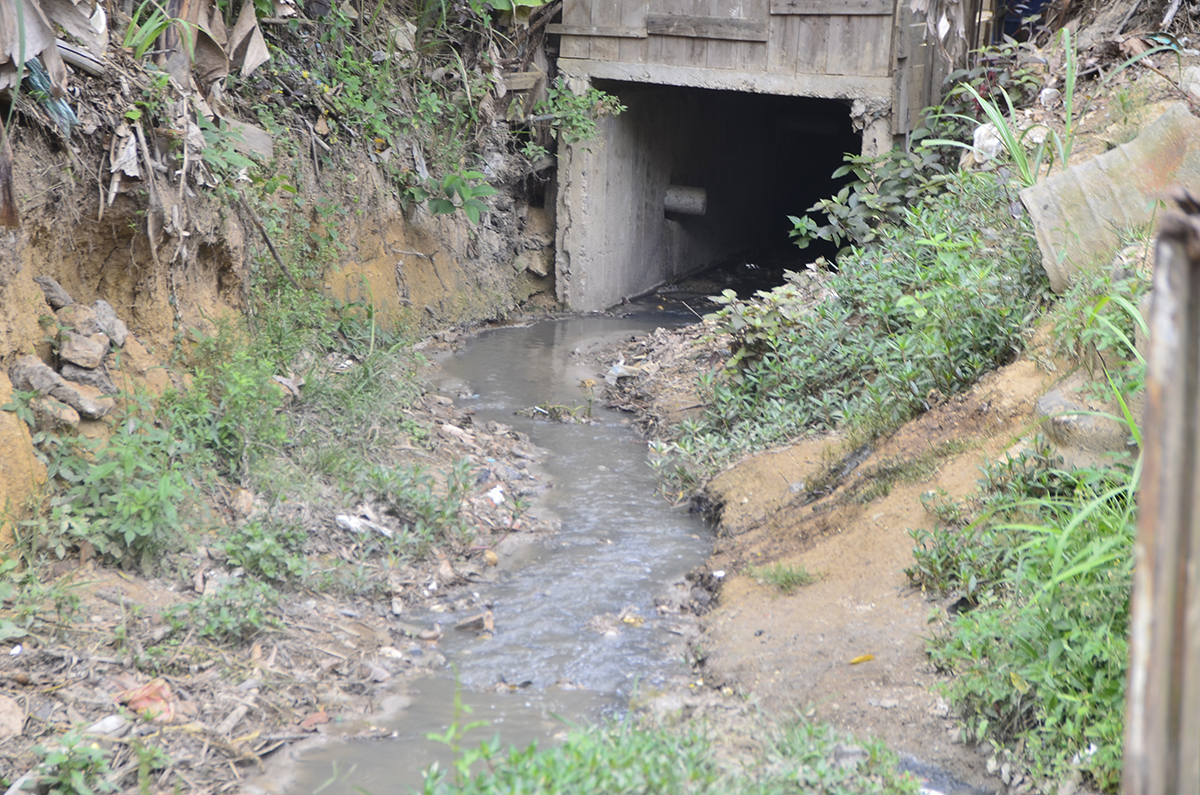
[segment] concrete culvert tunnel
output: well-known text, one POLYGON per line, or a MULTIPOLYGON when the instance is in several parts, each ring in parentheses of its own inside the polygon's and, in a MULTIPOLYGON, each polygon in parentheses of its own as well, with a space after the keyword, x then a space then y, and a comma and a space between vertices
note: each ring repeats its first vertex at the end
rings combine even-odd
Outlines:
POLYGON ((802 252, 790 242, 788 215, 801 215, 817 201, 838 190, 831 174, 842 164, 845 153, 861 151, 861 136, 852 129, 849 105, 841 101, 732 91, 596 80, 596 87, 618 96, 628 111, 601 123, 601 136, 586 148, 569 149, 560 167, 558 291, 560 299, 577 310, 600 309, 714 266, 744 277, 746 262, 757 264, 758 287, 782 282, 782 267, 797 268, 818 256, 833 254, 819 243, 802 252))

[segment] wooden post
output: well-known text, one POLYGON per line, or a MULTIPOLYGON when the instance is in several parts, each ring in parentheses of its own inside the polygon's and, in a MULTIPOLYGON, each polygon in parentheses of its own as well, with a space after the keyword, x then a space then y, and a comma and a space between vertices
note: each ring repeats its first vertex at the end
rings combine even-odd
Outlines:
POLYGON ((1131 656, 1127 700, 1125 762, 1123 788, 1125 795, 1200 795, 1200 595, 1197 566, 1200 555, 1200 483, 1197 460, 1200 455, 1200 215, 1200 203, 1186 195, 1179 202, 1190 215, 1172 214, 1164 218, 1157 244, 1147 366, 1143 472, 1130 633, 1131 656))

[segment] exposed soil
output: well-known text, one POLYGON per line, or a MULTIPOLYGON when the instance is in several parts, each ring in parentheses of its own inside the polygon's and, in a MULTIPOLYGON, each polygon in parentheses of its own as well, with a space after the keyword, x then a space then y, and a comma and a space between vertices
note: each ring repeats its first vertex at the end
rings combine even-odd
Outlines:
MULTIPOLYGON (((1000 458, 1037 426, 1036 401, 1055 379, 1026 357, 986 377, 969 392, 944 401, 868 450, 854 450, 836 434, 820 435, 747 457, 710 480, 698 501, 716 516, 719 536, 710 562, 695 578, 719 591, 712 610, 704 618, 697 652, 705 685, 752 696, 774 712, 796 710, 850 732, 883 738, 894 750, 940 768, 956 779, 980 790, 995 790, 1001 785, 986 772, 991 745, 977 749, 961 742, 959 727, 937 688, 946 680, 928 662, 924 640, 937 630, 950 600, 935 601, 910 586, 903 569, 912 562, 910 529, 933 527, 933 517, 923 508, 920 495, 934 490, 959 498, 975 490, 981 463, 1000 458), (749 567, 778 562, 803 567, 819 579, 787 596, 756 580, 749 567)), ((640 363, 643 374, 609 393, 613 405, 643 412, 642 425, 655 429, 696 397, 688 394, 699 366, 719 366, 720 352, 713 343, 696 345, 704 335, 699 326, 672 332, 661 330, 625 345, 623 356, 640 363)))
POLYGON ((756 694, 768 704, 797 706, 845 730, 882 737, 897 751, 941 767, 960 780, 985 790, 997 786, 986 779, 986 756, 960 743, 958 727, 936 688, 942 680, 927 660, 924 641, 944 616, 945 602, 932 602, 910 587, 903 570, 911 561, 911 528, 931 528, 934 520, 922 507, 919 495, 934 489, 958 498, 975 490, 979 463, 997 458, 1037 422, 1033 410, 1049 379, 1031 361, 1022 360, 990 375, 969 393, 946 401, 881 443, 834 491, 808 504, 806 491, 793 495, 790 484, 812 479, 828 467, 829 452, 840 447, 837 439, 817 439, 747 459, 716 478, 707 489, 712 501, 722 506, 721 537, 709 566, 727 573, 718 604, 704 623, 705 679, 756 694), (820 579, 787 597, 756 581, 746 567, 777 561, 804 567, 820 579), (926 463, 934 471, 907 482, 896 482, 885 497, 866 499, 887 471, 926 463), (928 461, 947 442, 970 447, 967 451, 928 461))

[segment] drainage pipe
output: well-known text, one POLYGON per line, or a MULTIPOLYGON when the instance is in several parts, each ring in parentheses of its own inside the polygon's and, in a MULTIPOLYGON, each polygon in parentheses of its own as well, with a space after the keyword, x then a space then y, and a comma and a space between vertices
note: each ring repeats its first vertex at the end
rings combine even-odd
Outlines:
POLYGON ((664 199, 664 208, 666 212, 694 216, 702 216, 706 214, 707 196, 706 189, 698 187, 671 185, 667 187, 664 199))

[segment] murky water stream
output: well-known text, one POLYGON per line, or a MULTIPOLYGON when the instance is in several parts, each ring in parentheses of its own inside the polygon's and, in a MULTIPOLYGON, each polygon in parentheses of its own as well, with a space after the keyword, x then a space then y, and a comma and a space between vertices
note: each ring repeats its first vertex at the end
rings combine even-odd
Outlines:
MULTIPOLYGON (((550 453, 543 466, 553 484, 537 506, 561 519, 561 532, 524 550, 526 559, 506 570, 496 583, 479 587, 479 600, 492 603, 496 631, 492 639, 448 632, 441 648, 459 675, 474 718, 490 722, 471 736, 472 743, 498 733, 504 743, 522 744, 551 737, 567 728, 562 721, 586 722, 619 709, 635 688, 683 680, 688 675, 675 616, 659 617, 653 598, 703 561, 710 547, 711 531, 700 519, 657 498, 645 446, 620 415, 596 407, 594 424, 565 424, 514 416, 514 411, 541 404, 586 405, 586 393, 578 383, 597 374, 579 352, 634 331, 681 322, 659 313, 621 318, 590 316, 485 332, 444 364, 438 387, 461 405, 475 406, 477 425, 494 419, 529 434, 533 442, 550 453), (632 608, 646 623, 607 622, 608 632, 599 631, 595 617, 632 608), (513 692, 495 692, 501 683, 523 686, 513 692)), ((446 748, 425 739, 427 732, 442 731, 451 721, 454 687, 452 671, 443 678, 420 680, 404 685, 412 703, 391 723, 398 736, 382 742, 327 745, 306 757, 289 792, 311 792, 331 781, 321 792, 400 792, 421 787, 421 771, 436 759, 448 760, 446 748)), ((430 623, 447 615, 405 616, 430 623)))

